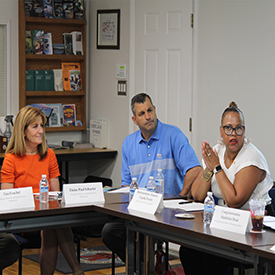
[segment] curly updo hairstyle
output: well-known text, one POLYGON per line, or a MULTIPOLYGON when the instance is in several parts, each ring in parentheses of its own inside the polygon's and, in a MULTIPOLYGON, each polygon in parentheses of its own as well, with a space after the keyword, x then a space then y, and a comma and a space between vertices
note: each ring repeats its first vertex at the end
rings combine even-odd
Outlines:
POLYGON ((223 113, 221 119, 221 125, 223 124, 223 120, 226 114, 231 113, 229 112, 233 112, 238 113, 242 121, 242 125, 244 125, 244 116, 242 112, 238 107, 236 103, 233 100, 231 103, 230 101, 229 107, 226 108, 223 113))

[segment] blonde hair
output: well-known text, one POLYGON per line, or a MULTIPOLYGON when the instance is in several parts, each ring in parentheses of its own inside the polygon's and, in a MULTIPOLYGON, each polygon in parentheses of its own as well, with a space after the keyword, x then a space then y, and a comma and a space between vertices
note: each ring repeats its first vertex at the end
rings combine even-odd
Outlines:
POLYGON ((26 106, 21 109, 18 113, 15 120, 12 135, 9 143, 6 150, 6 153, 12 153, 18 156, 22 156, 26 155, 27 149, 25 137, 25 131, 30 124, 34 123, 41 117, 43 124, 44 131, 42 137, 42 143, 37 146, 37 150, 41 161, 47 154, 48 146, 47 146, 45 134, 45 127, 47 120, 44 114, 40 109, 30 106, 26 106))
POLYGON ((230 112, 234 112, 238 113, 242 121, 244 127, 244 116, 242 112, 238 107, 236 103, 233 101, 231 101, 229 105, 230 106, 226 108, 223 113, 221 119, 221 125, 223 124, 223 120, 226 114, 230 112))

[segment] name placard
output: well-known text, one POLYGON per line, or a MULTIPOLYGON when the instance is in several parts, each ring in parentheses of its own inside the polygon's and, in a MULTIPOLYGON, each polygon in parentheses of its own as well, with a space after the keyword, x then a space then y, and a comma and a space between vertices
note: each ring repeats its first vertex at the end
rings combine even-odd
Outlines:
POLYGON ((35 207, 32 187, 25 187, 23 188, 17 188, 0 190, 0 210, 1 212, 8 211, 10 212, 14 210, 18 211, 22 210, 23 211, 27 209, 33 210, 35 207))
POLYGON ((135 192, 133 197, 128 207, 128 210, 132 210, 136 211, 143 212, 154 215, 157 211, 159 213, 163 210, 163 205, 162 194, 152 193, 154 192, 145 191, 137 189, 135 192))
POLYGON ((220 206, 215 206, 215 210, 210 227, 210 228, 214 228, 228 231, 241 234, 244 234, 250 230, 252 226, 251 225, 251 216, 250 211, 243 210, 226 207, 220 206))
POLYGON ((97 203, 104 203, 105 201, 104 195, 103 192, 102 184, 103 183, 100 182, 96 183, 89 183, 69 184, 63 185, 63 193, 62 202, 64 202, 66 206, 67 205, 87 204, 89 205, 97 203))

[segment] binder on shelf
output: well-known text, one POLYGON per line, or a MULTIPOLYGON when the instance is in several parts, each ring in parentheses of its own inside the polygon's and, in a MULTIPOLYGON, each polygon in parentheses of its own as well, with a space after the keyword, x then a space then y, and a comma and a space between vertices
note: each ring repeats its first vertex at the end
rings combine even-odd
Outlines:
POLYGON ((71 83, 70 74, 70 70, 79 70, 81 71, 80 67, 80 63, 78 62, 63 62, 62 65, 63 82, 63 86, 65 91, 71 91, 71 83))
POLYGON ((82 42, 82 32, 77 31, 73 31, 72 33, 71 31, 72 37, 72 44, 73 54, 76 55, 83 55, 82 42))
POLYGON ((34 30, 32 31, 33 45, 33 50, 35 54, 43 54, 44 50, 44 31, 42 30, 34 30))
POLYGON ((54 79, 54 90, 57 91, 63 91, 63 84, 62 69, 53 69, 54 79))
POLYGON ((27 70, 26 73, 26 91, 33 91, 35 90, 34 81, 34 70, 27 70))
POLYGON ((26 30, 26 54, 33 54, 33 45, 32 38, 32 34, 30 30, 26 30))
POLYGON ((106 120, 102 119, 91 119, 90 122, 90 143, 92 143, 95 147, 100 148, 107 148, 108 132, 108 125, 106 120))
POLYGON ((44 70, 35 70, 34 73, 34 81, 35 89, 33 90, 38 91, 44 91, 45 89, 45 75, 44 70))
POLYGON ((53 70, 46 70, 44 71, 45 75, 45 91, 54 91, 54 77, 53 70))
POLYGON ((53 53, 52 38, 52 34, 50 33, 44 33, 44 53, 48 55, 52 55, 53 53))

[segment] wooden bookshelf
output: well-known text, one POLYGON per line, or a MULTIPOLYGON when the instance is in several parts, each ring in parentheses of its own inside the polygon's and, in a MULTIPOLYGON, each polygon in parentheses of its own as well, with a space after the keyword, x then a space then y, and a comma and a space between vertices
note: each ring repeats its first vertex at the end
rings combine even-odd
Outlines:
POLYGON ((59 127, 47 127, 45 131, 86 131, 86 30, 85 9, 84 12, 84 20, 70 19, 44 18, 32 17, 26 17, 25 14, 24 0, 19 0, 19 109, 29 104, 40 103, 48 104, 52 103, 71 104, 75 104, 76 108, 76 120, 80 120, 83 126, 59 127), (61 62, 79 62, 81 66, 81 79, 82 91, 26 91, 26 70, 44 70, 61 69, 61 62), (67 32, 78 31, 82 32, 83 55, 46 55, 26 54, 26 30, 43 30, 52 34, 52 43, 63 44, 63 38, 62 34, 67 32))

